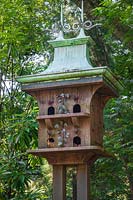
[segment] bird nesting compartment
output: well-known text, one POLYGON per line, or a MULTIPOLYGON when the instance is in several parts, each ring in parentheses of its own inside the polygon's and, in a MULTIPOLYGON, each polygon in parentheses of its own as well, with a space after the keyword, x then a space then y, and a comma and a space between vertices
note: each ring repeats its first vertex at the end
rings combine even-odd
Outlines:
POLYGON ((67 79, 61 80, 64 78, 64 74, 58 74, 53 76, 57 77, 57 81, 50 80, 50 78, 53 79, 52 75, 48 76, 49 81, 42 81, 48 77, 45 75, 39 76, 39 80, 35 80, 38 78, 31 77, 30 83, 28 83, 29 77, 24 78, 24 83, 22 87, 23 91, 24 91, 31 95, 37 100, 39 108, 39 112, 37 118, 39 126, 38 133, 38 150, 29 150, 29 153, 39 156, 45 157, 51 165, 55 165, 64 164, 62 165, 80 164, 87 163, 97 158, 98 157, 107 156, 103 148, 103 135, 104 131, 103 126, 103 110, 108 100, 113 97, 117 97, 117 90, 120 86, 119 82, 115 79, 107 67, 96 69, 92 69, 87 71, 75 72, 71 73, 69 72, 65 74, 65 78, 71 75, 71 79, 65 80, 67 79), (117 82, 117 87, 113 85, 117 82))
MULTIPOLYGON (((103 149, 103 110, 108 100, 113 97, 117 97, 117 88, 120 88, 119 82, 116 81, 110 71, 106 68, 99 68, 101 69, 96 69, 85 71, 69 73, 65 73, 65 77, 71 74, 73 78, 66 80, 62 80, 63 75, 56 75, 58 80, 53 82, 53 80, 47 82, 43 81, 33 82, 32 81, 36 80, 36 77, 31 78, 31 83, 25 83, 21 89, 31 95, 37 100, 39 108, 39 112, 37 118, 39 126, 38 135, 38 149, 34 150, 29 150, 28 152, 34 155, 43 157, 47 159, 49 163, 54 166, 65 165, 85 165, 89 163, 93 162, 100 157, 107 157, 110 155, 103 149), (116 88, 113 83, 118 83, 116 88), (89 75, 93 72, 93 76, 89 75), (78 79, 74 78, 78 76, 78 79)), ((45 76, 41 75, 42 80, 46 78, 46 74, 45 76)), ((27 77, 23 81, 29 81, 27 77)))
POLYGON ((53 88, 49 89, 45 88, 41 90, 30 91, 30 94, 36 98, 38 102, 39 108, 39 115, 37 119, 39 123, 38 142, 38 148, 49 148, 76 147, 83 146, 98 145, 102 146, 103 136, 103 109, 106 102, 105 97, 108 99, 107 96, 103 96, 102 91, 98 89, 101 88, 102 84, 94 84, 96 85, 89 84, 91 85, 78 86, 78 87, 58 88, 53 88))

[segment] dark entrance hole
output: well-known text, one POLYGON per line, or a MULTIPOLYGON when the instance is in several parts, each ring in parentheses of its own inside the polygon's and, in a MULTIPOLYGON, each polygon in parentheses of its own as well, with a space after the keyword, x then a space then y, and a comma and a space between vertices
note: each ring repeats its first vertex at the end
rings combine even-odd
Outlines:
POLYGON ((79 104, 75 104, 73 107, 73 113, 77 113, 81 112, 81 106, 79 104))
POLYGON ((54 146, 54 142, 55 142, 54 138, 50 137, 49 137, 47 141, 47 143, 48 147, 53 148, 54 146))
POLYGON ((81 138, 79 136, 75 136, 73 139, 73 146, 80 146, 81 144, 81 138))
POLYGON ((51 107, 48 108, 48 115, 54 115, 55 113, 55 108, 51 106, 51 107))

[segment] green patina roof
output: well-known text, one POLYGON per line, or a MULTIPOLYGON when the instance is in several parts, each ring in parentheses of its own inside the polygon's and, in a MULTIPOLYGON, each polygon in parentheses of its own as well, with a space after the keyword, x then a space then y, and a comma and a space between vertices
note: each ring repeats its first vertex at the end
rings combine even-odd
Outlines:
POLYGON ((32 84, 42 83, 44 84, 49 82, 53 83, 58 81, 58 82, 74 80, 83 78, 102 77, 103 81, 104 81, 113 88, 117 91, 119 91, 123 89, 121 82, 117 80, 115 76, 112 72, 108 67, 97 67, 93 68, 87 57, 87 45, 86 45, 89 38, 83 34, 79 34, 79 36, 75 38, 68 39, 64 39, 62 36, 55 40, 49 42, 54 48, 55 49, 54 54, 54 59, 53 61, 45 71, 40 74, 29 75, 25 76, 18 77, 15 79, 23 85, 32 84))
POLYGON ((54 40, 48 41, 54 48, 61 47, 70 46, 77 45, 86 44, 90 38, 89 36, 84 36, 86 37, 83 37, 79 38, 81 37, 77 38, 79 37, 67 39, 58 40, 54 40))

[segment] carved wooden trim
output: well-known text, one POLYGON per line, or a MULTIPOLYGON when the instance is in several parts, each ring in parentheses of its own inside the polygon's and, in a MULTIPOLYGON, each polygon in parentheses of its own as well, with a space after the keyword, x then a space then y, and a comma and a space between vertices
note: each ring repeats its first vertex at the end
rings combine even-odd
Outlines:
POLYGON ((79 122, 79 118, 77 117, 71 117, 73 125, 73 126, 78 127, 79 127, 80 123, 79 122))
POLYGON ((52 129, 53 127, 52 120, 50 119, 45 119, 45 122, 47 129, 52 129))
POLYGON ((49 119, 63 118, 78 117, 89 117, 90 116, 89 113, 79 112, 81 113, 72 113, 62 114, 48 115, 41 115, 37 117, 38 120, 42 119, 46 119, 44 120, 49 119))
POLYGON ((103 150, 104 149, 99 146, 90 146, 85 147, 81 146, 83 147, 71 147, 53 148, 48 148, 33 150, 29 150, 28 153, 30 153, 34 155, 43 157, 47 159, 49 163, 49 164, 56 165, 74 165, 83 164, 91 162, 94 157, 95 159, 101 157, 111 157, 110 154, 109 154, 103 150))

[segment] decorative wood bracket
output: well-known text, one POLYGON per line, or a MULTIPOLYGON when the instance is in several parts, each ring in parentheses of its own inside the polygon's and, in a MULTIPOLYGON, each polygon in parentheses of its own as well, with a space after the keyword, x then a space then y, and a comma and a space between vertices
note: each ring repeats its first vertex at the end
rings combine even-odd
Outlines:
POLYGON ((47 128, 49 129, 53 129, 53 119, 58 119, 67 118, 71 118, 72 122, 75 127, 79 127, 79 118, 82 117, 90 117, 90 114, 89 113, 85 113, 79 112, 81 113, 75 113, 63 114, 47 115, 42 115, 37 117, 37 120, 44 120, 47 128))
POLYGON ((50 119, 45 119, 45 122, 47 129, 53 129, 53 127, 52 120, 50 119))
POLYGON ((80 122, 79 124, 79 118, 77 117, 71 117, 73 125, 75 126, 73 127, 79 127, 80 122))

